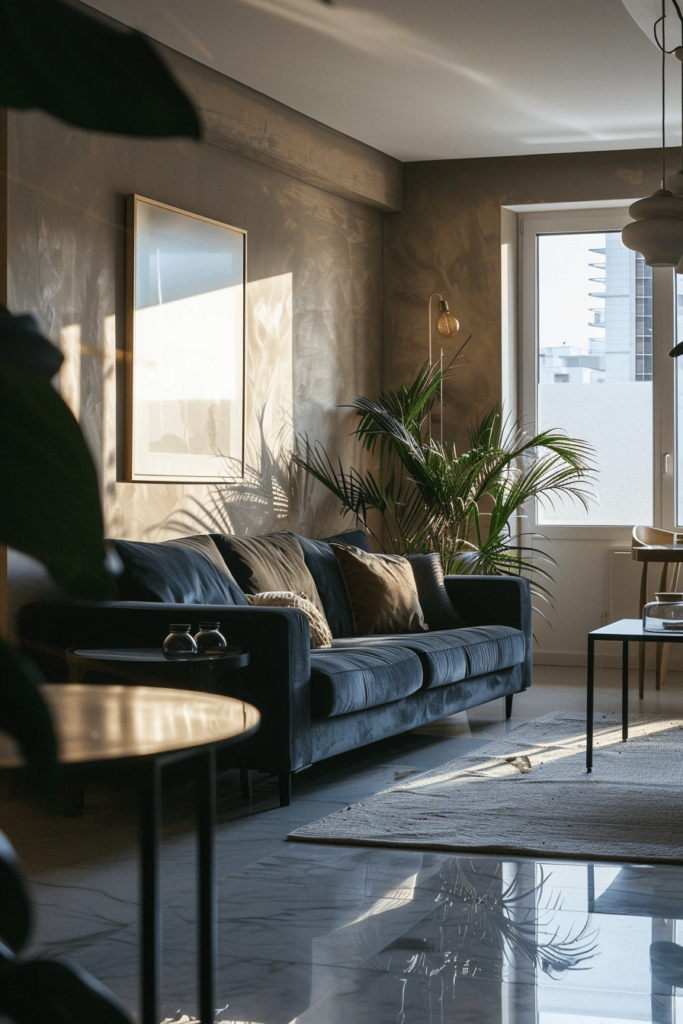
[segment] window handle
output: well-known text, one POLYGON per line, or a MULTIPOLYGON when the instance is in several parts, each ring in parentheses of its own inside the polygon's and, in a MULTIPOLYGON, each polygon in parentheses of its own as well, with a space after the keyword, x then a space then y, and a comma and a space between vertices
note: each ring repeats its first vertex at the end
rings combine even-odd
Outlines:
POLYGON ((670 454, 666 452, 663 456, 663 460, 662 471, 663 475, 670 475, 670 454))

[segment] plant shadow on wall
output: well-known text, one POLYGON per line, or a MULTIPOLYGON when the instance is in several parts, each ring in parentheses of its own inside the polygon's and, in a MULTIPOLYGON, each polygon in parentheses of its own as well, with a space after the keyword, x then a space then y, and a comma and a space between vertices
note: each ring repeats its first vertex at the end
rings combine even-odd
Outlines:
MULTIPOLYGON (((64 361, 60 351, 40 335, 32 316, 14 316, 0 306, 0 423, 4 444, 4 486, 0 514, 0 541, 42 561, 68 597, 102 599, 112 596, 112 576, 106 561, 97 475, 77 421, 49 382, 64 361)), ((0 106, 18 109, 39 108, 78 128, 147 137, 201 137, 198 115, 146 38, 136 32, 120 31, 60 0, 0 0, 0 106)), ((125 1024, 131 1020, 97 981, 74 966, 45 959, 21 957, 32 935, 32 908, 15 853, 4 835, 0 832, 0 1015, 22 1024, 49 1021, 59 1024, 125 1024)), ((16 740, 43 796, 53 799, 58 788, 57 745, 48 709, 36 684, 40 676, 0 639, 0 728, 16 740)))
POLYGON ((549 586, 554 580, 542 563, 556 563, 534 543, 544 538, 539 534, 519 529, 525 508, 533 501, 550 504, 568 497, 587 506, 593 495, 593 449, 586 441, 570 438, 560 430, 547 430, 533 436, 514 424, 506 423, 499 407, 495 405, 476 427, 469 428, 469 450, 458 452, 454 441, 436 441, 427 433, 433 408, 449 370, 425 363, 412 384, 382 393, 377 400, 356 396, 352 405, 360 421, 355 433, 361 447, 376 459, 373 470, 345 469, 340 459, 334 461, 321 443, 299 438, 293 461, 330 490, 340 502, 342 514, 354 516, 372 534, 380 548, 399 554, 421 551, 439 551, 445 574, 526 575, 532 582, 533 595, 551 605, 549 586), (374 511, 381 517, 381 529, 372 531, 367 517, 374 511))
POLYGON ((271 441, 268 437, 265 424, 266 412, 265 406, 256 416, 258 428, 258 444, 248 446, 244 467, 243 478, 234 483, 208 486, 206 497, 189 496, 187 507, 177 510, 162 523, 163 527, 183 536, 190 532, 255 535, 271 530, 296 528, 304 516, 310 521, 317 519, 321 511, 310 486, 314 479, 301 471, 291 457, 292 424, 283 423, 271 441))
MULTIPOLYGON (((375 956, 367 965, 368 969, 392 972, 397 982, 397 1020, 407 1023, 412 1019, 442 1023, 447 994, 456 1002, 462 998, 459 982, 469 983, 474 980, 501 984, 505 965, 516 970, 539 970, 553 980, 560 980, 570 971, 585 970, 587 962, 596 955, 597 928, 589 932, 590 918, 581 926, 568 927, 564 936, 554 917, 562 908, 561 900, 551 893, 543 895, 549 877, 539 868, 539 881, 526 887, 518 874, 509 882, 503 881, 501 864, 493 874, 488 870, 480 873, 476 860, 425 854, 423 867, 435 872, 426 884, 431 889, 436 884, 435 907, 420 922, 401 934, 375 956)), ((535 872, 536 864, 520 866, 522 870, 529 867, 535 872)))

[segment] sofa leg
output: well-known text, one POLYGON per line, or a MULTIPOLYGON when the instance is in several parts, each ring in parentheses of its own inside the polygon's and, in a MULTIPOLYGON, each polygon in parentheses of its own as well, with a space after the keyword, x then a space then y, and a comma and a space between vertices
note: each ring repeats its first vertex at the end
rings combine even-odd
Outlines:
POLYGON ((252 787, 249 769, 242 767, 240 769, 240 782, 241 798, 250 800, 252 797, 252 787))
POLYGON ((505 698, 505 714, 506 720, 510 719, 512 711, 513 698, 513 694, 508 694, 505 698))
POLYGON ((291 773, 287 772, 278 774, 280 807, 290 806, 291 802, 291 773))

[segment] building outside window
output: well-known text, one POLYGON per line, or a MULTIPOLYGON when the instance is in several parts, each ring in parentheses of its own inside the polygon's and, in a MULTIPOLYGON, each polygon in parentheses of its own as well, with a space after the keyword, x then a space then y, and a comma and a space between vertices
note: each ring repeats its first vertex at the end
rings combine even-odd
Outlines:
MULTIPOLYGON (((586 292, 586 305, 587 326, 596 329, 596 333, 587 339, 587 345, 552 345, 552 326, 539 339, 539 383, 610 383, 652 380, 652 272, 642 257, 623 246, 618 231, 596 236, 605 242, 600 248, 590 248, 591 236, 546 235, 539 238, 539 271, 541 260, 546 259, 551 246, 560 258, 563 251, 579 239, 586 239, 586 270, 597 275, 589 277, 592 286, 599 286, 599 290, 586 292), (590 304, 595 299, 599 304, 590 304)), ((561 287, 562 271, 558 280, 547 281, 546 286, 561 287)))

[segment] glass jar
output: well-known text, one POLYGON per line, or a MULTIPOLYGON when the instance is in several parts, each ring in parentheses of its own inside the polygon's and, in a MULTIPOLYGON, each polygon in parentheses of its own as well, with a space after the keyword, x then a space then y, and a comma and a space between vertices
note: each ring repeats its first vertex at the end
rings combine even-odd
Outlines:
POLYGON ((683 593, 668 593, 656 593, 656 601, 645 605, 643 612, 643 631, 668 633, 683 632, 683 593))
POLYGON ((220 631, 220 622, 199 622, 199 630, 195 635, 195 641, 199 655, 213 656, 226 655, 228 648, 227 641, 220 631))
POLYGON ((170 660, 187 658, 197 654, 197 645, 194 639, 190 633, 191 624, 170 624, 169 627, 170 632, 164 641, 162 647, 162 652, 165 658, 170 660))

